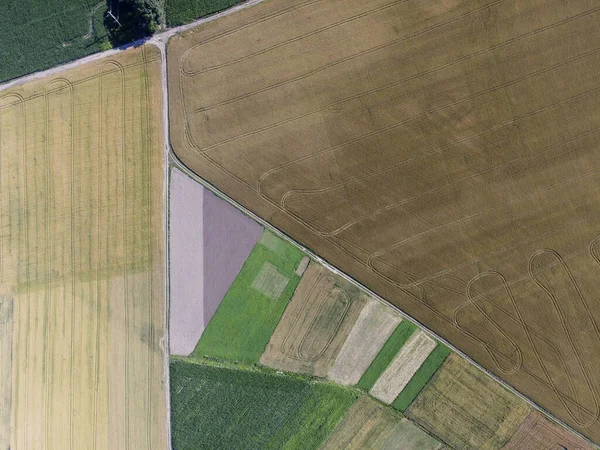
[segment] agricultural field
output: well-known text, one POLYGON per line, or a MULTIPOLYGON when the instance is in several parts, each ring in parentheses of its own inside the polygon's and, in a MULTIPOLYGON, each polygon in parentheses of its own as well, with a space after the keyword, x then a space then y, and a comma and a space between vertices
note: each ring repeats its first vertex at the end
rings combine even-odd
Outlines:
POLYGON ((0 18, 0 54, 2 54, 2 63, 0 67, 0 82, 41 70, 97 52, 111 47, 104 24, 104 14, 107 8, 106 0, 10 0, 3 3, 3 12, 0 18))
POLYGON ((374 299, 369 299, 364 307, 341 348, 327 377, 342 385, 354 385, 358 383, 364 373, 376 357, 383 346, 402 320, 400 314, 374 299))
MULTIPOLYGON (((288 307, 285 311, 266 348, 260 359, 261 364, 284 371, 301 373, 324 377, 333 369, 337 356, 369 299, 367 295, 344 279, 334 274, 318 263, 311 262, 305 272, 288 307)), ((345 367, 342 371, 347 372, 345 367)))
POLYGON ((392 450, 396 449, 415 450, 438 450, 446 448, 445 446, 406 419, 368 397, 364 396, 358 399, 332 433, 321 450, 360 450, 364 449, 375 450, 392 450))
POLYGON ((456 354, 452 354, 407 410, 407 416, 454 448, 480 450, 501 448, 515 432, 519 426, 531 411, 529 406, 490 377, 456 354))
POLYGON ((177 26, 189 23, 199 18, 222 11, 242 2, 244 0, 165 0, 165 7, 167 19, 167 23, 169 27, 177 26))
MULTIPOLYGON (((166 444, 166 422, 164 380, 164 260, 163 155, 164 147, 160 83, 160 52, 155 46, 145 46, 0 92, 0 270, 1 328, 5 327, 6 299, 12 298, 12 366, 10 430, 10 449, 164 449, 166 444)), ((0 336, 3 356, 5 333, 4 328, 0 336)), ((0 392, 5 395, 3 376, 0 392)))
POLYGON ((598 304, 600 192, 599 77, 600 6, 594 1, 530 0, 447 1, 342 0, 338 1, 269 0, 175 36, 168 46, 172 146, 185 164, 216 187, 403 310, 586 436, 600 443, 600 308, 598 304))
POLYGON ((579 450, 591 450, 594 448, 589 444, 565 429, 553 423, 537 412, 532 412, 522 424, 511 438, 509 442, 501 449, 506 450, 552 450, 556 449, 579 450))
POLYGON ((173 168, 170 173, 169 237, 170 307, 170 353, 178 355, 189 355, 194 349, 205 327, 209 322, 261 235, 263 229, 260 225, 208 191, 199 184, 177 169, 173 168))
POLYGON ((434 341, 428 337, 411 322, 404 320, 395 329, 358 382, 357 386, 385 403, 391 404, 397 410, 404 412, 442 364, 450 352, 448 348, 442 344, 434 341))
POLYGON ((357 398, 357 394, 339 387, 294 377, 203 365, 174 359, 171 363, 172 438, 174 450, 263 449, 311 450, 319 448, 357 398))
POLYGON ((404 319, 394 331, 382 347, 376 357, 368 368, 364 373, 359 381, 358 386, 367 391, 371 389, 377 380, 393 360, 400 349, 411 336, 417 328, 414 324, 404 319))
POLYGON ((10 450, 11 412, 12 378, 12 334, 13 322, 12 318, 13 306, 12 298, 8 296, 0 296, 0 450, 10 450))
POLYGON ((253 363, 258 361, 293 294, 300 280, 300 276, 296 272, 305 255, 290 243, 284 241, 270 232, 265 230, 209 322, 191 356, 198 358, 206 356, 253 363))
POLYGON ((370 394, 385 403, 389 404, 393 403, 396 398, 407 385, 421 366, 429 356, 436 346, 436 342, 420 330, 414 333, 402 347, 397 355, 378 379, 370 390, 370 394))
POLYGON ((450 349, 439 342, 434 349, 401 391, 392 404, 393 407, 401 412, 404 412, 433 376, 443 363, 450 353, 450 349))

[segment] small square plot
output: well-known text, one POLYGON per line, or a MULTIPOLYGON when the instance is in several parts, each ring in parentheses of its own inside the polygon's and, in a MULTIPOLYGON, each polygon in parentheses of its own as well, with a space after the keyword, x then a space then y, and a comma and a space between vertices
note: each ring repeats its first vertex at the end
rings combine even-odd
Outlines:
POLYGON ((278 272, 275 266, 269 262, 265 262, 261 268, 260 272, 252 283, 252 287, 272 299, 277 300, 281 295, 289 282, 288 278, 278 272))

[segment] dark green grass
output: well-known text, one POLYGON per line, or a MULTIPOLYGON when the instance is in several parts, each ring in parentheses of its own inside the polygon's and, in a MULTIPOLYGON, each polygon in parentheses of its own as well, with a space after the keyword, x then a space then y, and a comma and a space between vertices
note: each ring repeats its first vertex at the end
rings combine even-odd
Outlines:
POLYGON ((407 320, 403 320, 393 332, 369 367, 365 372, 358 383, 358 387, 367 391, 371 389, 379 377, 389 365, 400 349, 416 329, 416 326, 407 320))
POLYGON ((395 400, 392 405, 396 409, 403 413, 406 410, 432 377, 442 364, 451 351, 445 345, 438 343, 438 344, 395 400))
POLYGON ((171 364, 171 418, 173 450, 194 450, 295 449, 310 450, 319 448, 357 398, 357 393, 330 384, 314 383, 296 378, 265 373, 206 366, 193 362, 173 360, 171 364))
POLYGON ((197 19, 208 15, 213 14, 243 2, 240 0, 166 0, 166 14, 168 26, 176 26, 189 23, 197 19))
POLYGON ((201 358, 205 356, 254 363, 258 361, 294 292, 301 278, 294 273, 304 254, 294 246, 273 236, 276 243, 275 252, 259 242, 254 248, 210 321, 191 356, 201 358), (252 284, 266 261, 273 264, 279 273, 290 279, 279 299, 274 300, 253 288, 252 284))
POLYGON ((110 47, 106 30, 103 23, 103 16, 106 9, 106 0, 3 0, 0 18, 0 81, 4 81, 61 64, 110 47), (90 18, 93 24, 91 35, 86 36, 90 30, 90 18))

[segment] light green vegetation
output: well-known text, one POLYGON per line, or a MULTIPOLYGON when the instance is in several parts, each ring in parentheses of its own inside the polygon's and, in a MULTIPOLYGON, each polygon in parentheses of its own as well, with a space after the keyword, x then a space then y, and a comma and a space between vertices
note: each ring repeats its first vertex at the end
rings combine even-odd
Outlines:
POLYGON ((176 26, 192 22, 196 19, 202 17, 221 11, 242 2, 242 0, 166 0, 166 10, 168 26, 176 26))
POLYGON ((110 48, 107 32, 103 22, 107 4, 105 0, 10 0, 2 2, 2 13, 0 17, 0 55, 2 55, 0 67, 0 81, 4 81, 47 68, 110 48))
POLYGON ((439 368, 451 351, 445 345, 438 343, 436 347, 421 366, 392 404, 393 407, 402 412, 404 412, 439 368))
POLYGON ((359 381, 358 386, 367 391, 371 389, 379 377, 389 365, 400 349, 417 328, 414 324, 404 319, 394 331, 390 337, 359 381))
POLYGON ((294 273, 304 254, 292 245, 265 231, 267 239, 262 238, 256 245, 209 323, 191 356, 197 358, 207 356, 251 363, 257 363, 301 278, 294 273))
POLYGON ((248 449, 296 449, 309 450, 319 448, 357 398, 355 392, 329 384, 317 383, 288 376, 208 366, 189 361, 177 359, 171 362, 171 408, 172 442, 174 450, 231 449, 241 450, 248 449))

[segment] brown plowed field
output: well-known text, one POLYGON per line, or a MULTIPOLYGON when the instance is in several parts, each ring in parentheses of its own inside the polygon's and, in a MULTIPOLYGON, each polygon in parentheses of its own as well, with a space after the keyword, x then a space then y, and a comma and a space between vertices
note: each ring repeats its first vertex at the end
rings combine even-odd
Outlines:
POLYGON ((320 264, 311 262, 304 274, 292 298, 260 359, 262 365, 291 372, 298 372, 323 377, 331 370, 340 351, 362 311, 369 299, 364 293, 344 279, 332 273, 320 264))
POLYGON ((166 445, 166 419, 163 348, 164 318, 163 147, 159 50, 153 46, 144 46, 0 93, 0 294, 13 298, 11 428, 10 449, 61 450, 164 449, 166 445))
POLYGON ((510 440, 502 449, 507 450, 561 450, 565 449, 570 450, 593 450, 591 445, 572 433, 548 420, 538 412, 532 412, 517 430, 510 440))
POLYGON ((600 5, 595 0, 450 0, 435 2, 424 0, 268 0, 258 5, 174 37, 168 51, 172 144, 179 157, 200 176, 439 333, 499 376, 586 435, 600 442, 600 310, 598 280, 600 273, 600 112, 599 103, 600 85, 600 5))

